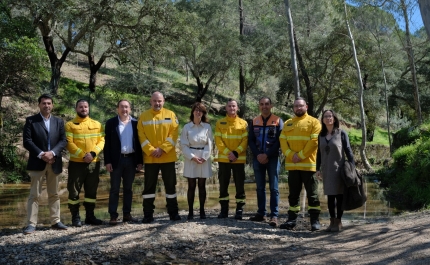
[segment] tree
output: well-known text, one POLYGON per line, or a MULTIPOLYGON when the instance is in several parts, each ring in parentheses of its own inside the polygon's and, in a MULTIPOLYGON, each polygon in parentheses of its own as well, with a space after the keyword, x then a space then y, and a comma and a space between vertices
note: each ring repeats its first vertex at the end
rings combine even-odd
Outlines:
POLYGON ((2 35, 0 39, 0 111, 1 109, 1 103, 4 97, 13 96, 27 99, 27 97, 37 91, 36 86, 44 73, 43 62, 42 64, 43 54, 43 50, 39 49, 35 28, 31 26, 31 22, 25 16, 13 16, 11 10, 5 5, 0 3, 0 31, 2 35))
POLYGON ((418 0, 419 5, 422 19, 428 36, 430 39, 430 2, 425 0, 418 0))
POLYGON ((372 170, 371 166, 367 160, 365 151, 366 145, 366 124, 364 112, 363 99, 363 92, 364 90, 360 67, 357 56, 356 48, 353 36, 349 25, 346 0, 343 2, 344 7, 345 21, 351 43, 352 51, 354 59, 355 67, 356 67, 358 83, 359 87, 359 100, 360 110, 362 129, 362 140, 360 148, 360 153, 361 159, 365 167, 368 171, 372 170))
POLYGON ((225 72, 229 70, 237 60, 240 49, 240 43, 238 37, 237 31, 233 31, 233 27, 228 23, 231 23, 227 15, 229 14, 225 9, 227 6, 223 2, 214 0, 194 1, 184 1, 177 2, 176 6, 179 12, 178 16, 181 17, 180 24, 182 33, 176 46, 176 50, 177 54, 183 57, 192 75, 196 81, 197 86, 195 100, 200 102, 209 89, 211 84, 217 79, 221 78, 225 72))
POLYGON ((298 72, 297 66, 296 45, 296 41, 293 22, 289 1, 290 0, 284 0, 286 9, 286 14, 288 21, 288 30, 290 42, 290 50, 291 62, 294 78, 294 87, 295 95, 296 97, 300 97, 300 88, 298 72))

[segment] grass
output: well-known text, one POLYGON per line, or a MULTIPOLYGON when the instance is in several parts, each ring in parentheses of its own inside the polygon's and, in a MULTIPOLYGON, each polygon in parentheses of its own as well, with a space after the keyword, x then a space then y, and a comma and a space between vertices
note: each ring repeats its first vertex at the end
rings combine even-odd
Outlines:
MULTIPOLYGON (((374 137, 372 142, 367 142, 367 144, 377 144, 387 146, 389 146, 388 136, 388 132, 378 127, 377 127, 375 131, 374 137)), ((351 145, 360 145, 361 143, 362 137, 362 133, 361 129, 347 129, 348 134, 351 145)))

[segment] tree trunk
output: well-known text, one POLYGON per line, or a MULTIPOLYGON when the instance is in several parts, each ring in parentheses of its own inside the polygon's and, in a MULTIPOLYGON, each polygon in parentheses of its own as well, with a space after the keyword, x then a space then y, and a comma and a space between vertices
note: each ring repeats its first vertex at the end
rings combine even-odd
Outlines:
MULTIPOLYGON (((239 85, 240 99, 240 103, 239 112, 240 110, 239 116, 243 117, 246 111, 246 100, 245 79, 243 66, 243 62, 240 58, 239 67, 239 85)), ((239 0, 239 13, 240 23, 239 27, 241 39, 244 34, 243 33, 244 24, 243 5, 242 0, 239 0)))
POLYGON ((310 79, 305 66, 304 63, 297 41, 295 30, 293 30, 294 41, 295 45, 295 51, 297 55, 297 58, 299 65, 301 73, 305 82, 308 105, 308 111, 307 109, 308 114, 317 118, 315 115, 314 106, 313 90, 310 83, 310 79))
POLYGON ((300 97, 300 91, 299 80, 296 57, 295 48, 294 36, 293 35, 294 29, 292 17, 289 2, 289 0, 284 0, 284 1, 286 8, 286 14, 288 22, 288 31, 290 40, 290 44, 291 62, 293 70, 294 80, 295 98, 300 97))
POLYGON ((90 69, 89 88, 91 92, 95 92, 96 83, 97 79, 97 73, 100 68, 105 60, 107 58, 104 56, 102 56, 98 62, 99 63, 95 64, 94 55, 88 55, 88 60, 90 68, 90 69))
MULTIPOLYGON (((365 114, 368 120, 366 130, 366 139, 368 142, 372 142, 374 137, 374 133, 376 128, 376 112, 372 109, 374 108, 369 108, 368 106, 364 106, 365 108, 365 114)), ((367 84, 368 74, 365 74, 363 79, 362 81, 363 85, 363 89, 364 91, 368 90, 367 84)))
POLYGON ((417 80, 416 69, 415 67, 414 56, 411 39, 410 38, 409 21, 407 12, 407 8, 405 2, 405 0, 400 0, 402 10, 405 21, 405 33, 407 46, 406 49, 410 66, 412 78, 412 80, 414 88, 413 93, 414 97, 415 109, 417 117, 417 123, 420 124, 422 123, 422 116, 420 104, 419 90, 417 80))
POLYGON ((358 61, 356 49, 354 40, 349 24, 348 20, 346 0, 344 2, 344 7, 345 19, 346 25, 351 42, 353 53, 354 60, 357 72, 357 76, 359 87, 359 99, 360 111, 362 130, 362 140, 360 148, 360 154, 364 167, 369 171, 373 171, 372 168, 367 159, 365 150, 366 148, 366 128, 364 108, 363 99, 363 95, 364 89, 362 81, 360 66, 358 61))
POLYGON ((428 36, 429 39, 430 37, 430 2, 427 0, 418 0, 419 5, 422 19, 428 36))
POLYGON ((52 36, 43 36, 43 42, 50 61, 51 69, 51 77, 49 91, 54 95, 56 95, 58 90, 59 82, 61 75, 61 68, 67 56, 71 50, 70 48, 66 48, 62 55, 60 59, 58 59, 56 54, 55 52, 55 48, 53 44, 53 40, 52 36))
POLYGON ((199 78, 198 80, 197 78, 197 85, 198 89, 196 95, 195 101, 197 102, 201 102, 204 95, 203 93, 204 89, 204 85, 199 78))
POLYGON ((387 81, 385 71, 384 61, 382 59, 382 54, 380 44, 378 39, 378 48, 381 61, 381 65, 384 82, 384 88, 385 104, 387 120, 387 127, 389 144, 390 152, 390 157, 391 155, 393 150, 392 149, 392 144, 390 128, 390 117, 388 101, 388 95, 387 81))

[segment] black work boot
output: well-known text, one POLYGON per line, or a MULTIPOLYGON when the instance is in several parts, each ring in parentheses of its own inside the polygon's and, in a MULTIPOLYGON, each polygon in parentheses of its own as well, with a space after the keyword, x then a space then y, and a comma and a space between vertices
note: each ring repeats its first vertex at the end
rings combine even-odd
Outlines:
POLYGON ((242 220, 243 208, 243 206, 246 204, 244 203, 237 203, 235 217, 233 217, 237 220, 242 220))
POLYGON ((169 217, 171 221, 177 221, 181 220, 181 219, 180 215, 179 215, 177 210, 173 210, 175 211, 170 211, 169 213, 169 217))
POLYGON ((81 227, 82 225, 79 213, 79 207, 80 207, 79 203, 77 204, 70 204, 69 202, 68 207, 70 210, 72 217, 72 226, 77 227, 81 227))
POLYGON ((311 231, 315 231, 320 230, 321 226, 319 220, 319 213, 314 213, 310 214, 311 231))
POLYGON ((152 222, 154 221, 153 214, 152 212, 144 212, 144 217, 142 221, 143 224, 147 224, 152 222))
POLYGON ((72 216, 72 226, 77 227, 81 227, 82 225, 79 213, 79 211, 77 212, 71 212, 72 216))
POLYGON ((288 218, 286 222, 280 225, 280 229, 284 229, 291 230, 296 226, 297 214, 293 212, 289 212, 288 214, 288 218))
POLYGON ((229 205, 229 201, 227 200, 221 200, 220 202, 221 208, 220 215, 219 213, 218 218, 226 218, 228 217, 229 205))
POLYGON ((102 225, 103 223, 103 221, 95 217, 94 212, 95 204, 93 203, 84 202, 84 205, 86 212, 85 224, 96 225, 102 225))

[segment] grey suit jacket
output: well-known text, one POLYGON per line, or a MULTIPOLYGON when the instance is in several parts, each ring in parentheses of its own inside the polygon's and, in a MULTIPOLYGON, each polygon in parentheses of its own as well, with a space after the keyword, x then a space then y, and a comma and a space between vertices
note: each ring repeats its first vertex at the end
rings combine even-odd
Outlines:
POLYGON ((62 152, 67 143, 64 126, 64 121, 61 119, 52 115, 50 119, 50 130, 49 134, 50 144, 50 150, 48 150, 48 132, 40 113, 26 118, 26 122, 24 126, 23 137, 23 145, 30 153, 27 166, 27 170, 36 171, 40 171, 44 170, 46 166, 46 162, 37 157, 41 152, 52 151, 56 154, 55 161, 52 165, 53 173, 58 174, 62 172, 62 152))

